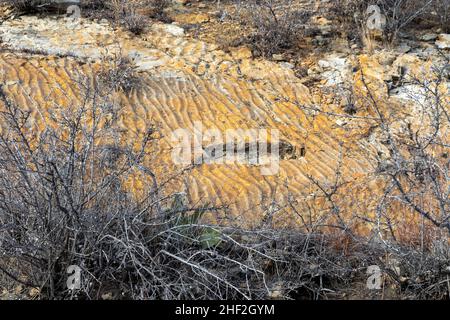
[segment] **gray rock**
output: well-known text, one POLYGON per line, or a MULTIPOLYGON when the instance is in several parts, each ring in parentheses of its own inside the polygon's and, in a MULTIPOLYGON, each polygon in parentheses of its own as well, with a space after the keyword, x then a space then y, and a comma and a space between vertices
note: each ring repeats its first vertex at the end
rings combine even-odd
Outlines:
POLYGON ((290 69, 294 69, 295 66, 292 64, 288 62, 284 62, 280 63, 280 66, 284 67, 282 68, 290 69))
POLYGON ((272 57, 274 61, 284 61, 286 60, 283 54, 273 54, 272 57))
POLYGON ((402 45, 398 46, 396 50, 400 53, 404 53, 402 54, 408 53, 412 49, 409 45, 405 44, 400 44, 402 45))
POLYGON ((167 34, 171 34, 173 36, 179 37, 183 37, 184 35, 184 29, 180 27, 173 24, 156 24, 152 25, 152 30, 156 32, 162 32, 167 34))
POLYGON ((422 35, 420 38, 420 40, 425 41, 433 41, 437 39, 438 37, 438 35, 433 33, 429 33, 422 35))
POLYGON ((440 49, 450 49, 450 34, 440 34, 436 42, 437 47, 440 49))

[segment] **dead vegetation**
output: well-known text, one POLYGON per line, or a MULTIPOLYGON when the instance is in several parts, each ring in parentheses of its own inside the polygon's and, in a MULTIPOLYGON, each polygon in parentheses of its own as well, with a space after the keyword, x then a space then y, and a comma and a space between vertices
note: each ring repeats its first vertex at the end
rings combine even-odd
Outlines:
MULTIPOLYGON (((400 33, 413 24, 432 12, 433 6, 438 7, 443 5, 439 0, 416 0, 412 1, 398 0, 377 0, 373 1, 363 0, 339 0, 333 2, 333 6, 329 9, 332 16, 343 24, 342 25, 351 36, 362 41, 371 36, 367 26, 368 20, 374 17, 373 12, 367 9, 372 5, 376 5, 381 9, 380 13, 385 17, 385 21, 381 24, 381 29, 376 31, 381 32, 383 39, 385 43, 391 45, 397 41, 400 33)), ((447 20, 445 10, 437 12, 440 19, 447 20)))
MULTIPOLYGON (((329 217, 321 220, 326 229, 315 224, 298 229, 281 229, 273 226, 269 218, 256 228, 244 228, 232 223, 210 225, 204 222, 203 217, 206 213, 222 211, 227 209, 207 206, 192 207, 187 204, 182 193, 166 193, 151 169, 144 160, 156 138, 156 129, 150 126, 145 134, 136 140, 142 142, 132 146, 122 143, 121 132, 116 126, 122 108, 114 98, 112 87, 105 81, 92 81, 80 77, 79 88, 84 94, 80 104, 61 109, 52 116, 59 126, 48 125, 37 136, 29 131, 30 112, 13 103, 4 90, 0 90, 2 130, 0 136, 0 236, 2 287, 21 286, 38 293, 41 299, 328 299, 359 297, 393 297, 431 299, 449 298, 449 246, 443 241, 420 250, 397 243, 393 237, 364 239, 356 236, 343 218, 335 194, 341 186, 339 168, 334 186, 327 187, 310 177, 330 204, 329 217), (383 272, 383 289, 372 291, 364 289, 367 281, 366 269, 372 265, 379 266, 383 272), (126 180, 136 174, 148 182, 148 188, 139 199, 125 187, 126 180), (67 268, 74 264, 83 270, 80 290, 69 290, 67 286, 67 268), (337 231, 323 233, 331 228, 337 231)), ((404 172, 398 170, 389 174, 393 181, 404 172)), ((430 169, 420 173, 433 179, 430 169)))
MULTIPOLYGON (((183 194, 163 189, 145 158, 151 152, 157 130, 149 124, 145 134, 136 138, 137 144, 126 144, 117 123, 123 108, 113 95, 119 91, 129 92, 140 87, 139 78, 131 61, 119 56, 93 80, 80 77, 78 89, 83 92, 80 104, 58 109, 51 120, 59 126, 48 125, 38 133, 30 131, 31 111, 14 103, 0 86, 0 287, 11 288, 19 284, 28 289, 35 288, 42 299, 280 299, 383 298, 389 287, 391 298, 418 299, 450 299, 450 253, 447 234, 450 229, 449 147, 445 138, 450 122, 446 97, 439 89, 448 73, 448 64, 436 68, 434 76, 426 81, 416 78, 408 80, 426 93, 425 100, 420 99, 422 116, 427 126, 418 128, 406 122, 398 129, 368 89, 364 104, 375 115, 365 119, 384 136, 388 154, 379 157, 375 175, 386 182, 386 189, 379 202, 377 217, 367 222, 373 226, 374 234, 367 238, 357 237, 343 215, 342 209, 336 198, 341 187, 341 171, 337 169, 335 182, 328 187, 308 176, 330 207, 320 224, 306 222, 298 229, 278 229, 267 218, 260 227, 246 228, 229 223, 210 225, 203 220, 205 214, 227 209, 207 206, 193 207, 186 204, 183 194), (413 215, 424 221, 420 230, 409 243, 400 237, 386 209, 399 204, 408 207, 413 215), (383 271, 383 287, 378 291, 365 290, 367 266, 378 265, 383 271), (81 289, 73 291, 67 288, 67 268, 73 264, 82 268, 81 289), (127 178, 137 175, 149 183, 144 195, 138 198, 126 186, 127 178)), ((295 48, 306 30, 310 12, 291 11, 288 6, 278 6, 275 1, 248 1, 242 7, 254 32, 241 43, 250 44, 256 56, 268 57, 295 48)), ((163 19, 167 1, 152 1, 152 12, 146 16, 136 6, 124 1, 91 1, 85 5, 94 10, 107 9, 134 34, 145 31, 149 17, 163 19)), ((380 2, 388 13, 387 40, 393 42, 401 30, 419 16, 423 8, 428 8, 428 2, 388 2, 380 2)), ((364 13, 366 1, 348 1, 339 9, 350 18, 352 12, 364 13)), ((361 117, 354 96, 340 117, 361 117)), ((449 15, 438 9, 441 24, 445 25, 449 15)), ((32 10, 22 1, 14 1, 20 10, 32 10)), ((363 25, 357 15, 348 26, 363 25)))
MULTIPOLYGON (((151 19, 159 20, 165 22, 171 22, 170 18, 166 15, 165 11, 172 2, 168 0, 143 0, 137 1, 115 0, 89 0, 79 3, 83 16, 98 18, 106 18, 110 19, 119 25, 124 27, 135 35, 138 35, 145 31, 148 26, 151 25, 151 19)), ((10 5, 20 14, 29 14, 38 12, 49 14, 55 12, 64 13, 67 8, 72 4, 69 0, 67 3, 56 3, 51 0, 0 0, 0 3, 10 5)))
POLYGON ((141 34, 151 23, 150 18, 163 21, 164 22, 171 22, 164 10, 170 5, 170 1, 166 0, 151 0, 137 1, 115 0, 104 1, 103 6, 108 9, 114 18, 114 21, 123 26, 135 35, 141 34))
POLYGON ((142 83, 141 79, 138 73, 137 67, 131 59, 123 54, 120 47, 119 50, 110 57, 103 57, 101 67, 98 73, 97 78, 100 87, 104 87, 109 88, 113 91, 121 91, 127 94, 133 89, 139 89, 142 83))
POLYGON ((252 48, 255 56, 270 57, 275 54, 298 50, 307 38, 318 33, 316 26, 310 21, 310 17, 316 15, 324 16, 336 21, 339 27, 334 29, 338 33, 345 34, 352 40, 357 42, 362 46, 370 46, 369 42, 375 39, 382 42, 385 47, 392 47, 398 42, 399 36, 410 28, 418 25, 426 20, 433 25, 440 26, 444 32, 448 30, 449 12, 449 0, 416 0, 412 1, 398 0, 339 0, 328 3, 316 2, 316 7, 312 7, 294 0, 281 0, 243 1, 233 0, 235 9, 221 12, 224 19, 234 19, 243 26, 243 30, 250 28, 252 32, 246 32, 228 44, 232 46, 247 45, 252 48), (385 18, 380 29, 374 31, 367 28, 368 21, 374 18, 374 12, 367 9, 376 4, 380 9, 380 13, 385 18))
POLYGON ((308 22, 311 12, 304 10, 299 10, 292 9, 292 1, 285 1, 267 0, 259 1, 251 0, 253 1, 240 2, 238 6, 240 11, 239 15, 240 23, 245 24, 249 23, 252 28, 253 32, 247 39, 241 39, 242 44, 246 44, 252 47, 255 56, 261 56, 271 58, 273 54, 281 53, 287 50, 296 48, 306 29, 306 23, 308 22))
POLYGON ((1 4, 6 4, 11 6, 19 11, 28 12, 35 12, 37 11, 48 3, 48 1, 42 0, 4 0, 0 1, 1 4))
POLYGON ((434 0, 432 4, 432 15, 437 18, 441 27, 443 31, 447 33, 450 32, 450 1, 448 0, 434 0))

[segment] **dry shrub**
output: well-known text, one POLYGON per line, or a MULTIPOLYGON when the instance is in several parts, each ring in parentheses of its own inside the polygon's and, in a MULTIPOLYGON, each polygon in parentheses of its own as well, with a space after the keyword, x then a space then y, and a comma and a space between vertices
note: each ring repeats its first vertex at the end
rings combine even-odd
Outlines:
MULTIPOLYGON (((15 104, 4 90, 0 90, 0 215, 0 281, 10 281, 28 288, 38 288, 42 299, 100 299, 104 297, 119 299, 253 299, 280 298, 311 299, 340 298, 356 283, 365 283, 367 266, 379 265, 400 296, 419 298, 447 298, 448 248, 435 253, 424 248, 419 251, 390 242, 356 238, 344 225, 334 235, 291 229, 277 229, 269 221, 256 228, 244 228, 227 221, 223 224, 204 224, 204 214, 218 214, 227 209, 208 206, 188 206, 185 195, 161 188, 157 181, 166 181, 168 177, 156 177, 144 159, 152 153, 156 130, 149 123, 147 132, 128 144, 119 123, 123 110, 113 93, 117 82, 95 81, 80 79, 78 91, 83 94, 78 104, 57 108, 50 118, 59 124, 36 132, 30 124, 31 111, 15 104), (80 266, 82 273, 81 288, 72 292, 67 286, 67 268, 72 265, 80 266), (126 179, 138 173, 147 187, 138 199, 126 184, 126 179), (392 257, 403 267, 401 275, 392 272, 392 257)), ((1 282, 0 287, 14 287, 1 282)))
POLYGON ((433 13, 437 16, 439 24, 442 29, 442 31, 446 33, 450 32, 450 0, 434 0, 432 8, 434 12, 433 13))
POLYGON ((291 7, 291 1, 263 0, 261 1, 255 0, 239 3, 242 8, 239 17, 241 23, 246 24, 250 23, 253 29, 253 33, 247 38, 239 41, 251 45, 255 56, 271 57, 273 54, 280 53, 286 50, 295 48, 304 33, 306 23, 309 19, 310 13, 306 11, 293 10, 291 7))
POLYGON ((333 2, 333 6, 330 8, 330 12, 340 21, 343 23, 343 27, 355 37, 362 41, 367 35, 367 23, 368 19, 367 10, 370 5, 377 5, 381 8, 381 13, 385 15, 387 21, 384 30, 384 38, 388 44, 394 43, 398 38, 399 33, 412 24, 416 20, 422 17, 429 12, 432 7, 433 0, 414 0, 410 1, 400 0, 338 0, 333 2))
POLYGON ((116 20, 134 34, 138 35, 142 33, 150 23, 149 18, 160 20, 164 22, 171 22, 170 18, 166 14, 164 10, 172 3, 168 0, 148 0, 138 1, 116 0, 109 0, 107 6, 111 9, 116 20))
MULTIPOLYGON (((160 20, 164 22, 171 22, 170 18, 166 15, 165 10, 172 2, 169 0, 142 0, 138 1, 116 0, 85 0, 80 3, 85 15, 100 18, 106 17, 112 18, 118 23, 126 28, 131 32, 137 35, 141 34, 146 28, 150 22, 149 18, 160 20)), ((52 0, 0 0, 0 3, 11 5, 20 12, 29 13, 44 11, 53 11, 63 4, 59 4, 52 0)))
POLYGON ((122 21, 126 28, 131 32, 136 35, 138 35, 142 33, 147 25, 148 21, 145 16, 138 14, 134 12, 129 12, 123 16, 121 21, 122 21))
POLYGON ((100 70, 97 78, 100 83, 100 86, 110 88, 114 91, 122 91, 128 94, 133 89, 138 89, 141 85, 141 79, 137 71, 137 67, 131 59, 123 54, 123 53, 120 47, 119 50, 112 56, 107 56, 102 59, 101 70, 100 70))
POLYGON ((131 32, 136 35, 140 34, 144 31, 147 26, 149 22, 146 16, 143 15, 138 12, 139 6, 136 2, 132 1, 122 0, 109 0, 107 6, 112 12, 112 14, 116 22, 124 26, 131 32))
MULTIPOLYGON (((1 87, 0 180, 0 277, 29 288, 38 288, 42 299, 99 299, 106 296, 117 299, 260 299, 268 297, 281 285, 284 298, 294 293, 298 296, 321 297, 327 292, 322 285, 324 278, 331 287, 347 280, 352 269, 346 262, 337 268, 335 262, 341 259, 341 254, 332 250, 323 236, 303 234, 293 230, 278 230, 271 228, 246 229, 232 226, 209 225, 202 223, 202 216, 207 213, 215 214, 224 209, 209 206, 193 207, 187 205, 182 194, 174 193, 165 194, 158 184, 158 180, 143 159, 151 152, 155 131, 150 125, 146 133, 131 144, 121 143, 125 138, 118 123, 123 111, 112 93, 114 85, 107 87, 105 81, 80 80, 78 90, 83 93, 80 103, 56 109, 50 118, 59 125, 50 125, 39 131, 33 126, 29 127, 31 112, 15 104, 1 87), (67 288, 67 268, 74 264, 82 269, 82 281, 80 290, 72 291, 67 288), (125 185, 127 178, 139 173, 148 187, 139 199, 125 185)), ((2 283, 1 287, 11 287, 2 283)))
POLYGON ((150 17, 165 22, 171 22, 171 20, 164 11, 171 5, 171 0, 147 0, 145 7, 150 9, 150 17))
POLYGON ((0 0, 0 4, 4 4, 12 6, 14 8, 19 11, 28 13, 35 12, 49 4, 52 1, 46 0, 0 0))

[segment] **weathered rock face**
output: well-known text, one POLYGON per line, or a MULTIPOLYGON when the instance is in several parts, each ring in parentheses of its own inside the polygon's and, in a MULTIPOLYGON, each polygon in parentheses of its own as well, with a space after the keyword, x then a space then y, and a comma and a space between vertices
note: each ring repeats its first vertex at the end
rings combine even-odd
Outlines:
MULTIPOLYGON (((10 52, 0 53, 0 80, 6 92, 18 103, 25 105, 29 94, 42 110, 34 110, 34 116, 50 113, 54 103, 64 105, 78 99, 73 76, 80 73, 92 77, 99 64, 119 53, 132 59, 138 67, 143 84, 128 94, 123 94, 121 99, 126 107, 120 121, 124 131, 128 133, 130 142, 145 131, 146 124, 153 123, 159 128, 162 137, 149 164, 163 181, 168 176, 174 176, 170 185, 171 192, 184 191, 190 203, 206 203, 229 206, 228 215, 239 217, 247 223, 258 223, 268 211, 275 211, 278 223, 288 224, 298 219, 291 206, 294 197, 296 210, 307 210, 314 204, 314 212, 310 212, 310 218, 315 220, 330 209, 313 180, 329 186, 335 181, 337 167, 342 168, 341 176, 348 182, 339 198, 349 212, 370 216, 374 213, 375 198, 370 195, 379 188, 378 183, 367 177, 374 169, 377 149, 370 139, 360 139, 367 129, 362 129, 356 120, 343 123, 313 110, 317 103, 311 96, 310 91, 286 64, 253 59, 247 49, 234 50, 229 54, 217 49, 216 45, 187 38, 182 28, 175 25, 154 24, 142 38, 135 38, 120 30, 113 30, 106 21, 98 23, 82 20, 75 22, 58 18, 42 18, 27 16, 16 20, 9 20, 0 25, 0 34, 3 44, 10 52), (178 175, 184 168, 173 164, 172 153, 175 143, 170 139, 172 132, 184 128, 193 134, 195 122, 201 122, 204 129, 217 129, 222 133, 229 129, 277 129, 289 155, 281 159, 279 172, 272 176, 261 175, 260 167, 248 164, 200 165, 182 175, 178 175)), ((353 80, 352 64, 346 56, 331 55, 318 62, 328 86, 353 80)), ((362 56, 359 62, 369 78, 388 94, 384 81, 389 79, 390 65, 362 56)), ((144 187, 137 177, 129 186, 138 192, 144 187)), ((318 105, 320 109, 333 111, 334 106, 318 105)), ((405 64, 394 57, 387 64, 405 64)))
POLYGON ((439 36, 437 42, 436 40, 436 45, 437 45, 439 49, 450 49, 450 34, 442 34, 440 35, 439 36))
POLYGON ((54 18, 49 18, 43 19, 36 16, 27 16, 14 20, 9 20, 3 23, 0 27, 0 32, 3 42, 9 47, 15 50, 29 50, 38 53, 45 53, 50 55, 69 56, 74 56, 80 58, 99 59, 114 47, 114 39, 111 35, 111 30, 109 26, 106 22, 102 24, 92 23, 87 23, 83 20, 78 21, 74 21, 70 19, 54 18))
POLYGON ((337 85, 345 83, 351 76, 351 65, 346 56, 341 56, 333 54, 326 57, 318 62, 318 66, 323 70, 322 75, 327 81, 327 85, 337 85))

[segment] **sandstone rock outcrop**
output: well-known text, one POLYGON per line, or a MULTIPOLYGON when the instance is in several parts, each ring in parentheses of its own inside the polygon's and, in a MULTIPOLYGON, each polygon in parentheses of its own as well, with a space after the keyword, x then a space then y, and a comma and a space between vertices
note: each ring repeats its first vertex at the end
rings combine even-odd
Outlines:
MULTIPOLYGON (((319 102, 285 62, 279 63, 253 59, 250 50, 243 48, 226 53, 218 49, 217 45, 188 38, 182 27, 175 25, 155 24, 140 38, 133 38, 125 31, 112 29, 106 21, 96 22, 81 19, 76 23, 61 18, 24 16, 19 19, 5 21, 0 27, 0 35, 6 51, 0 53, 0 80, 9 96, 25 107, 29 98, 36 101, 33 112, 37 122, 45 121, 45 114, 51 113, 52 104, 65 105, 79 99, 72 74, 83 74, 92 78, 100 64, 118 54, 123 54, 135 62, 144 84, 128 93, 122 93, 120 99, 126 107, 120 120, 124 131, 129 133, 130 143, 142 134, 147 123, 154 123, 161 133, 161 138, 149 164, 161 178, 171 174, 171 190, 185 192, 190 203, 207 203, 229 207, 225 214, 252 224, 258 224, 264 216, 276 206, 276 223, 285 225, 301 220, 294 210, 307 212, 315 206, 309 217, 319 223, 321 214, 329 211, 329 205, 315 182, 331 187, 338 169, 344 186, 338 200, 346 206, 346 211, 360 216, 369 217, 375 215, 376 197, 371 196, 380 188, 380 183, 368 174, 375 171, 377 153, 386 152, 377 140, 357 118, 343 121, 328 115, 341 106, 319 102), (169 136, 176 130, 182 128, 192 132, 195 122, 201 122, 205 129, 214 128, 224 133, 227 129, 276 129, 296 154, 281 160, 279 173, 273 176, 263 176, 259 167, 248 164, 199 165, 181 175, 183 168, 175 165, 171 158, 174 145, 169 136)), ((354 57, 333 54, 318 60, 319 74, 325 81, 322 85, 331 89, 338 84, 349 83, 356 91, 363 90, 360 82, 362 73, 381 99, 390 100, 388 82, 399 76, 396 72, 402 67, 408 72, 423 65, 415 55, 388 55, 354 57)), ((137 176, 128 186, 137 192, 145 187, 137 176)), ((397 98, 404 98, 401 91, 397 91, 397 98)), ((220 216, 209 216, 216 220, 220 216)))

